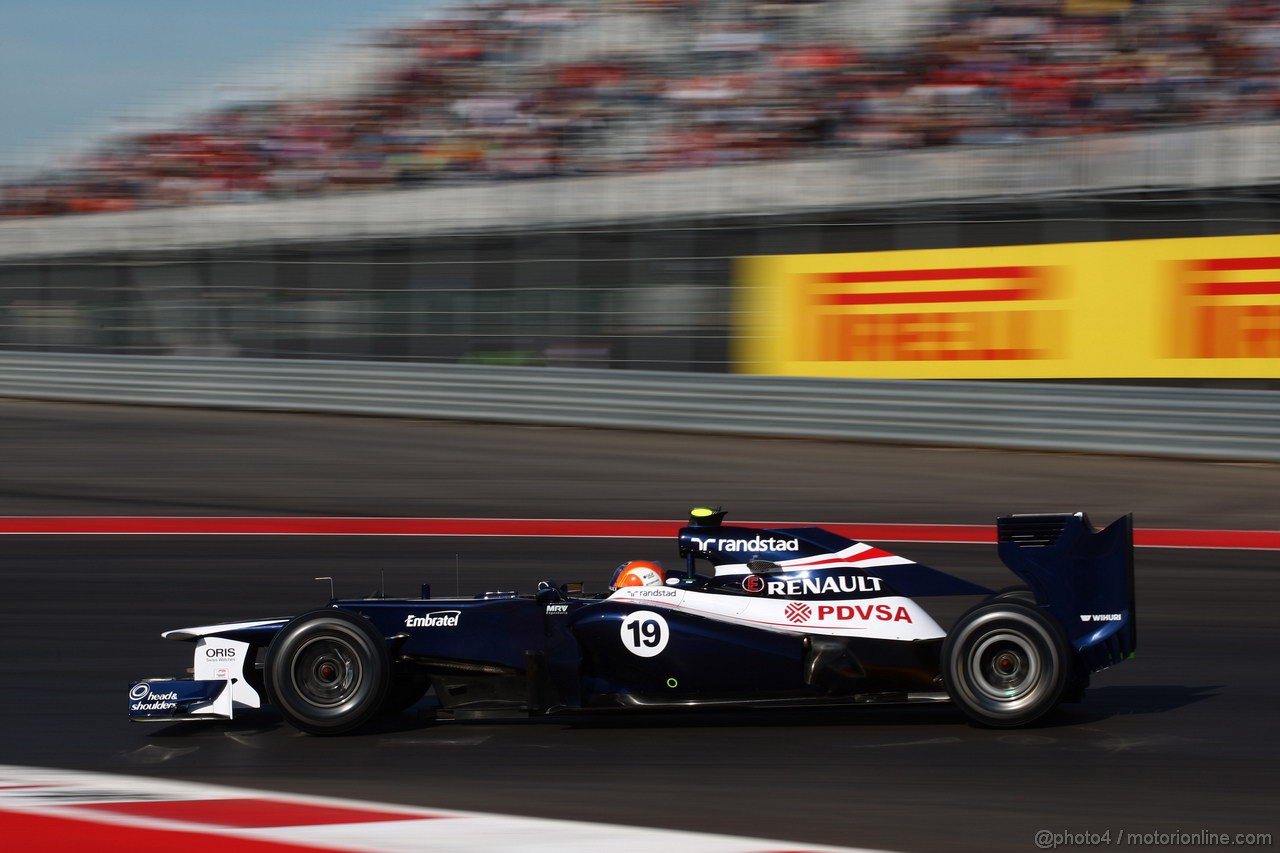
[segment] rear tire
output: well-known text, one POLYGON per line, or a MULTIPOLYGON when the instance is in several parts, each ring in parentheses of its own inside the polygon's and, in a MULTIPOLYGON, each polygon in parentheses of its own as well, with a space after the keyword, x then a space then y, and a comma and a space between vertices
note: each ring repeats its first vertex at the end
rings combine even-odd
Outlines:
POLYGON ((290 621, 273 640, 268 650, 264 671, 269 697, 286 721, 299 730, 316 735, 331 735, 349 732, 365 724, 379 711, 385 701, 390 681, 390 661, 385 641, 366 619, 343 610, 324 609, 303 614, 290 621))
MULTIPOLYGON (((1083 700, 1086 691, 1090 683, 1090 674, 1078 655, 1068 655, 1072 662, 1069 670, 1068 677, 1060 703, 1077 703, 1083 700)), ((1038 607, 1035 594, 1028 585, 1015 585, 998 590, 983 603, 1007 600, 1017 600, 1038 607)))
POLYGON ((1061 699, 1073 666, 1072 651, 1059 624, 1034 605, 1012 596, 981 603, 962 616, 948 634, 942 648, 943 681, 952 701, 971 722, 984 727, 1009 728, 1028 725, 1052 710, 1061 699))

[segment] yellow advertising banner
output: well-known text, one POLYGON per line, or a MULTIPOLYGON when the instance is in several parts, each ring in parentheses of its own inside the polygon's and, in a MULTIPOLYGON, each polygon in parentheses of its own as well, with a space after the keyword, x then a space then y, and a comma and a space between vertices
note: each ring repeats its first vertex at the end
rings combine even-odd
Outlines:
POLYGON ((736 370, 756 374, 886 378, 1280 378, 1280 235, 1268 235, 856 253, 758 256, 739 259, 736 271, 736 370))

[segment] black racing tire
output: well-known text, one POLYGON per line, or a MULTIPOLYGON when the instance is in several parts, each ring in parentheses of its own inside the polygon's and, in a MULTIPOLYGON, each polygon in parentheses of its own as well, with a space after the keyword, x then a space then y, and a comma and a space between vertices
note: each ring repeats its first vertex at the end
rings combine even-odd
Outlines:
POLYGON ((994 728, 1011 728, 1029 725, 1054 709, 1061 700, 1074 664, 1073 653, 1060 626, 1039 608, 1013 597, 981 603, 960 617, 944 641, 941 655, 944 686, 957 708, 975 725, 994 728))
POLYGON ((334 609, 322 609, 303 614, 290 621, 274 638, 267 652, 264 673, 269 697, 286 721, 299 730, 314 735, 335 735, 352 731, 367 723, 382 707, 390 686, 390 662, 386 642, 366 619, 350 612, 334 609))
MULTIPOLYGON (((1077 703, 1083 700, 1086 691, 1090 683, 1090 674, 1079 657, 1072 655, 1073 664, 1070 668, 1066 685, 1061 699, 1062 703, 1077 703)), ((1031 605, 1038 606, 1034 592, 1028 585, 1015 585, 1000 589, 986 599, 986 603, 1002 600, 1016 600, 1023 601, 1031 605)))

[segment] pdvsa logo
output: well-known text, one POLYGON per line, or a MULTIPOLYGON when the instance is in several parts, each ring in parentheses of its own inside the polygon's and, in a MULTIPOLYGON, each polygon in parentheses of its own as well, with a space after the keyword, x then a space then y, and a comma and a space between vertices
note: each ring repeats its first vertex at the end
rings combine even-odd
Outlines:
POLYGON ((784 609, 784 615, 790 621, 797 624, 815 621, 820 624, 876 621, 885 622, 904 622, 911 624, 913 620, 906 607, 883 604, 819 604, 815 609, 801 602, 791 602, 784 609))
POLYGON ((792 602, 785 607, 784 614, 788 620, 794 623, 798 623, 807 622, 812 616, 812 608, 805 604, 797 602, 792 602))
POLYGON ((868 604, 864 605, 819 605, 817 609, 818 622, 831 621, 890 621, 895 622, 904 621, 910 624, 912 620, 907 608, 903 606, 894 607, 886 604, 868 604))
POLYGON ((799 361, 841 362, 1000 361, 1060 358, 1065 348, 1065 313, 1052 304, 1054 266, 1013 265, 934 269, 847 270, 797 275, 796 325, 792 335, 799 361))

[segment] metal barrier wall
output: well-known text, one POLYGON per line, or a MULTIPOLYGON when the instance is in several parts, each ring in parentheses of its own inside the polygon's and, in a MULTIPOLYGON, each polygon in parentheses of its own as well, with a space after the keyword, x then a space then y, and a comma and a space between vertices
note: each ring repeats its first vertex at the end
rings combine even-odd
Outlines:
POLYGON ((780 378, 636 371, 322 361, 0 353, 0 395, 11 398, 373 415, 769 436, 807 437, 908 444, 1090 452, 1133 455, 1280 462, 1280 397, 1272 393, 1230 390, 946 381, 898 381, 780 378))

